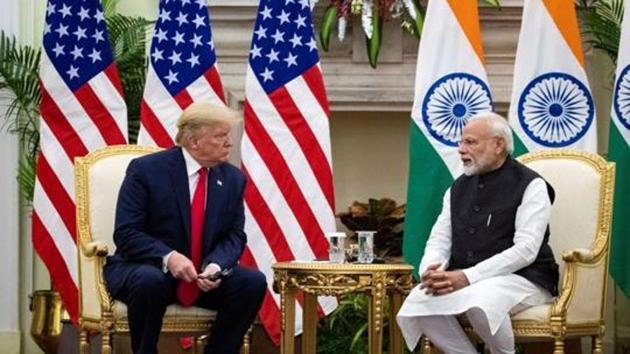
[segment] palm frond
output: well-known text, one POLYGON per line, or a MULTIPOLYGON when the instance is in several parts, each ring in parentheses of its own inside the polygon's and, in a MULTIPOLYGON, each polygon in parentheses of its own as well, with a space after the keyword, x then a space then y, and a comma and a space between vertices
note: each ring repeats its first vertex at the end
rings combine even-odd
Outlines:
POLYGON ((582 23, 583 32, 588 43, 594 47, 603 51, 609 56, 615 64, 617 60, 618 50, 624 8, 622 0, 615 0, 607 1, 597 0, 587 1, 583 0, 580 5, 579 9, 580 19, 582 23))
POLYGON ((106 17, 113 15, 116 11, 117 3, 118 5, 118 0, 102 0, 101 4, 103 9, 103 11, 106 17))
POLYGON ((24 157, 18 168, 18 182, 27 201, 32 199, 35 171, 35 161, 39 144, 38 120, 41 97, 37 73, 39 66, 41 51, 28 46, 19 45, 14 36, 9 36, 2 31, 0 35, 0 91, 9 103, 0 108, 5 118, 2 127, 10 132, 18 135, 24 157))
POLYGON ((149 28, 152 22, 140 17, 131 17, 118 14, 114 14, 106 18, 110 40, 117 62, 128 110, 128 119, 129 139, 130 143, 136 143, 139 127, 140 105, 144 88, 147 64, 145 53, 149 28))

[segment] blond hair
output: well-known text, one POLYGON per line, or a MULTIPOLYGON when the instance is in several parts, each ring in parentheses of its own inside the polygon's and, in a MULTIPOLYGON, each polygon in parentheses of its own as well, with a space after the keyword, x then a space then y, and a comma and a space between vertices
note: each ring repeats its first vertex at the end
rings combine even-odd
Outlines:
POLYGON ((221 123, 235 124, 241 121, 240 113, 228 107, 207 103, 191 103, 182 113, 177 122, 177 133, 175 138, 176 144, 182 146, 186 137, 195 133, 203 127, 209 127, 221 123))

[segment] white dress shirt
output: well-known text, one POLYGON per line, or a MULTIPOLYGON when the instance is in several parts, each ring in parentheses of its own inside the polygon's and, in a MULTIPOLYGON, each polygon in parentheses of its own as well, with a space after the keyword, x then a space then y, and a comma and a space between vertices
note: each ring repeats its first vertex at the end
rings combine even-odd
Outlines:
MULTIPOLYGON (((530 182, 525 191, 521 203, 516 212, 514 242, 513 246, 471 267, 462 270, 468 279, 470 285, 445 295, 429 295, 417 286, 409 294, 397 316, 397 320, 409 348, 414 348, 421 335, 416 319, 420 316, 451 315, 463 313, 473 308, 478 308, 484 312, 492 333, 495 333, 501 323, 509 313, 516 313, 531 306, 549 302, 552 297, 545 289, 514 273, 520 269, 532 263, 536 258, 543 240, 550 214, 551 205, 547 192, 546 183, 539 177, 530 182)), ((444 194, 442 211, 433 227, 425 248, 425 253, 418 268, 421 275, 431 264, 440 263, 443 270, 447 268, 451 253, 452 233, 451 222, 450 189, 444 194)))
MULTIPOLYGON (((192 204, 193 195, 199 181, 199 171, 202 167, 190 154, 183 146, 180 151, 182 151, 186 167, 188 179, 189 192, 189 196, 191 204, 192 204)), ((175 251, 173 250, 163 257, 163 267, 162 269, 164 273, 168 272, 167 264, 170 257, 175 251)), ((215 263, 209 263, 208 267, 213 266, 217 271, 221 271, 221 267, 215 263)), ((204 206, 207 202, 207 194, 204 202, 204 206)))

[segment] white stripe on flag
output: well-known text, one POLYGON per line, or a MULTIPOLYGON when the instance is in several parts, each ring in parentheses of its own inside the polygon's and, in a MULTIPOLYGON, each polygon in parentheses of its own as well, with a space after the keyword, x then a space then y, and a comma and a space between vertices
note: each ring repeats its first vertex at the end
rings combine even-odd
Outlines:
POLYGON ((188 93, 192 98, 194 102, 207 102, 223 106, 225 105, 214 90, 208 81, 205 77, 202 75, 189 85, 186 89, 188 93))
POLYGON ((108 110, 114 119, 117 126, 123 136, 127 137, 127 117, 126 104, 124 100, 105 72, 101 71, 100 73, 91 79, 88 83, 94 92, 97 93, 97 97, 108 110))
MULTIPOLYGON (((254 183, 258 189, 263 199, 266 201, 269 208, 285 237, 295 258, 299 260, 311 261, 316 258, 308 243, 305 235, 300 225, 268 169, 267 165, 262 159, 253 145, 248 135, 244 134, 242 138, 242 163, 249 173, 251 178, 250 183, 254 183)), ((260 236, 264 235, 261 231, 260 236)))
POLYGON ((304 80, 302 75, 287 83, 286 87, 287 91, 304 117, 306 122, 315 136, 325 155, 332 168, 332 159, 330 155, 331 149, 330 143, 329 124, 328 116, 304 80))
POLYGON ((74 282, 78 284, 77 255, 77 250, 76 245, 73 239, 54 206, 41 186, 41 182, 38 177, 34 189, 34 201, 33 207, 36 211, 44 227, 49 233, 69 272, 74 282))
POLYGON ((302 193, 309 202, 309 206, 318 222, 319 225, 322 230, 332 230, 329 216, 334 214, 301 148, 262 88, 255 78, 255 74, 251 70, 247 78, 247 83, 248 101, 256 114, 263 121, 261 122, 270 137, 282 155, 295 179, 302 193))
MULTIPOLYGON (((173 141, 177 130, 176 125, 177 119, 181 116, 182 110, 178 104, 163 85, 156 73, 152 65, 148 67, 144 94, 143 98, 145 102, 150 108, 164 129, 169 135, 173 141)), ((148 135, 143 126, 140 131, 138 142, 140 144, 154 144, 153 139, 147 139, 148 135)))
POLYGON ((41 84, 46 90, 73 129, 77 134, 87 149, 91 151, 106 145, 106 144, 94 122, 91 120, 79 102, 55 69, 53 65, 49 60, 46 51, 42 51, 41 61, 42 60, 40 72, 41 84))
POLYGON ((57 139, 52 133, 45 120, 41 118, 40 123, 40 146, 42 153, 45 152, 45 156, 50 167, 55 173, 60 182, 64 187, 68 195, 74 200, 75 195, 74 186, 74 165, 57 139))

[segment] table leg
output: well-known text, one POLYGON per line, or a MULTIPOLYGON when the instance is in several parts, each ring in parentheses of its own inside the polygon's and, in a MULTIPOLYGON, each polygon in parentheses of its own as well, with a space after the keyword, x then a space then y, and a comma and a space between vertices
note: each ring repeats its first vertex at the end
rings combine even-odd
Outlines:
POLYGON ((390 303, 389 324, 389 333, 390 337, 389 348, 389 354, 403 354, 403 343, 401 331, 396 321, 396 316, 398 312, 402 305, 403 299, 402 294, 396 291, 392 291, 389 296, 390 303))
POLYGON ((281 346, 280 350, 281 354, 294 354, 295 347, 294 343, 295 329, 295 289, 288 287, 281 290, 281 307, 282 318, 281 341, 281 346), (282 296, 283 292, 285 296, 282 296))
POLYGON ((368 325, 369 354, 382 354, 382 340, 384 307, 385 289, 385 279, 384 274, 374 274, 372 281, 372 291, 368 295, 368 304, 369 308, 368 325))
POLYGON ((317 297, 316 295, 304 292, 303 313, 303 332, 301 341, 302 345, 302 354, 316 354, 316 337, 318 317, 317 308, 317 297))

